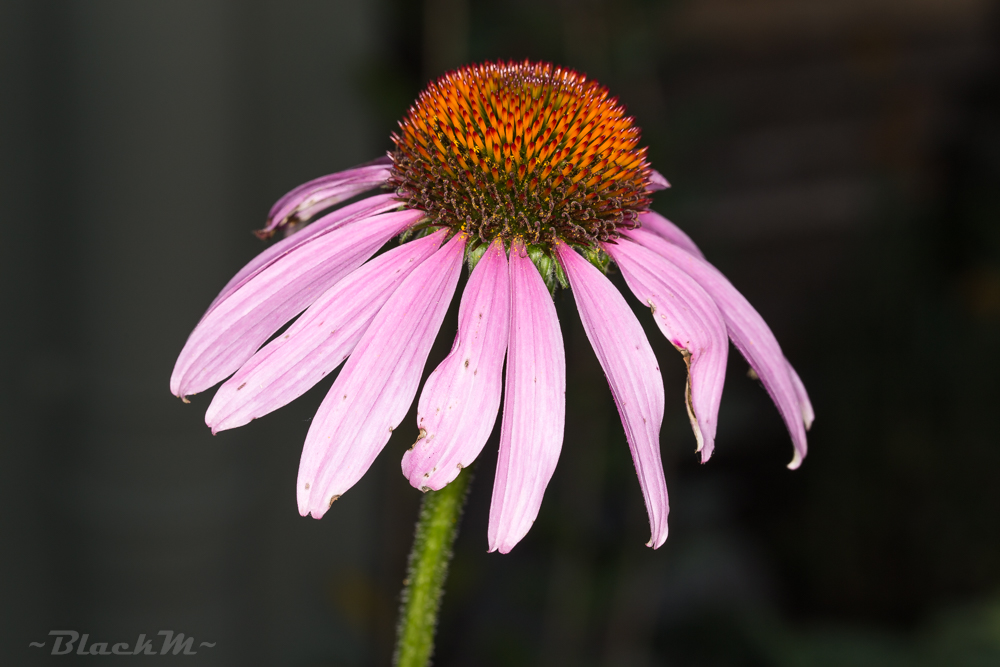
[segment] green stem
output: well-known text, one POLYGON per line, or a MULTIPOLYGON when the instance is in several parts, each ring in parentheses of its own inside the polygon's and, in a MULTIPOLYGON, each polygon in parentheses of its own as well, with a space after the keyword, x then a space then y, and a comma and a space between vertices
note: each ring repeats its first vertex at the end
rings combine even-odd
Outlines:
POLYGON ((443 587, 452 555, 452 549, 471 476, 470 470, 463 470, 456 479, 439 491, 429 491, 423 497, 413 545, 409 558, 407 577, 404 581, 394 663, 398 667, 426 667, 433 651, 434 639, 443 587))

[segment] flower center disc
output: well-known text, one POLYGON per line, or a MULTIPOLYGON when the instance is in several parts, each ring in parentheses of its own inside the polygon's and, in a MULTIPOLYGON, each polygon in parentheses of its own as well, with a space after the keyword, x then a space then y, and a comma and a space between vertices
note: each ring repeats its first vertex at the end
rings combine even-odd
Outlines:
POLYGON ((558 240, 589 248, 618 237, 618 229, 638 227, 637 216, 648 208, 650 171, 645 148, 638 148, 639 130, 606 88, 571 70, 526 61, 522 63, 490 63, 464 67, 441 77, 422 92, 392 137, 395 147, 390 184, 410 207, 428 212, 431 225, 447 226, 487 242, 498 236, 507 242, 519 235, 529 244, 547 246, 558 240))

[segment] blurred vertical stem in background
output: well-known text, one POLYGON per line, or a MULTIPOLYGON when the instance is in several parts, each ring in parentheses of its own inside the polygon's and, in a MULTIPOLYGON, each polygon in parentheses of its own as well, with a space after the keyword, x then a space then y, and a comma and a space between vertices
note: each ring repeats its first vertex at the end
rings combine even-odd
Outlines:
POLYGON ((428 665, 433 649, 437 620, 443 589, 453 551, 453 545, 472 474, 467 468, 461 472, 456 479, 439 491, 429 491, 424 495, 415 532, 414 542, 409 558, 407 574, 402 595, 394 663, 398 667, 424 667, 428 665))

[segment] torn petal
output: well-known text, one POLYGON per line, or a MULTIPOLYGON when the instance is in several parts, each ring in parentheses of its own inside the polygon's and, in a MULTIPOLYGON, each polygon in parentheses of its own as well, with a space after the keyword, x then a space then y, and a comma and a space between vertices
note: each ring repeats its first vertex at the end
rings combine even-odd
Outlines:
POLYGON ((730 338, 755 372, 776 405, 790 433, 795 452, 789 468, 797 468, 808 451, 803 417, 804 413, 786 360, 776 339, 764 320, 750 304, 715 267, 655 235, 641 229, 625 231, 625 235, 669 260, 693 278, 712 296, 725 320, 730 338))
POLYGON ((652 308, 654 319, 663 334, 685 357, 689 373, 686 401, 703 463, 708 460, 713 450, 726 369, 729 342, 724 321, 714 301, 691 277, 663 257, 629 240, 622 239, 616 244, 605 244, 605 250, 618 265, 631 291, 643 304, 652 308))

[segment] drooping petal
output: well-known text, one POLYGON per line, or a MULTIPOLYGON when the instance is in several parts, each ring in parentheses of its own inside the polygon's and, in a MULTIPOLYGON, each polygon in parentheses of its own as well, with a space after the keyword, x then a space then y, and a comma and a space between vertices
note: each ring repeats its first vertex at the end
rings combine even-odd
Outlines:
POLYGON ((439 490, 456 478, 462 468, 471 464, 481 451, 494 427, 501 397, 503 363, 508 341, 510 293, 507 261, 503 243, 498 237, 485 253, 472 273, 462 296, 457 333, 452 350, 426 381, 418 405, 417 421, 420 437, 411 449, 404 453, 402 461, 403 474, 415 488, 439 490))
POLYGON ((606 244, 604 248, 620 268, 628 286, 640 301, 651 308, 657 325, 666 338, 684 355, 689 371, 686 399, 689 414, 703 463, 709 459, 713 450, 718 412, 723 390, 729 343, 724 320, 712 298, 688 275, 663 257, 629 240, 622 239, 616 244, 606 244))
POLYGON ((389 298, 363 336, 316 413, 307 435, 300 463, 297 486, 297 497, 300 514, 320 518, 335 500, 363 476, 409 409, 418 386, 423 367, 454 292, 460 272, 466 236, 460 233, 413 271, 389 298))
POLYGON ((750 304, 715 267, 651 233, 638 229, 625 232, 627 236, 668 259, 697 281, 714 299, 727 324, 727 329, 734 344, 751 366, 776 405, 790 433, 795 450, 789 468, 798 468, 807 451, 807 442, 803 419, 805 415, 787 363, 776 339, 764 320, 750 304))
POLYGON ((206 423, 216 432, 243 425, 285 405, 304 393, 343 362, 352 351, 385 302, 408 275, 437 250, 446 233, 442 230, 418 240, 406 243, 368 262, 329 289, 283 334, 263 347, 226 382, 218 390, 206 414, 206 423))
POLYGON ((270 336, 328 289, 363 263, 387 241, 417 221, 425 214, 421 211, 405 210, 362 219, 317 237, 269 265, 217 304, 198 324, 188 339, 176 363, 171 379, 171 390, 175 395, 184 396, 197 393, 215 384, 237 370, 270 336))
POLYGON ((318 236, 330 232, 356 220, 400 208, 404 205, 396 199, 394 194, 385 194, 370 197, 332 212, 316 221, 300 232, 275 243, 256 256, 231 279, 209 306, 206 315, 221 301, 262 270, 279 259, 318 236))
POLYGON ((639 215, 640 228, 650 231, 656 234, 699 258, 704 259, 704 255, 686 233, 669 220, 654 211, 649 211, 639 215))
POLYGON ((555 469, 564 437, 565 405, 565 356, 563 342, 553 300, 541 276, 529 257, 523 241, 515 240, 511 245, 509 267, 511 300, 506 385, 498 460, 490 512, 488 534, 489 550, 508 553, 526 534, 537 516, 545 489, 555 469))
POLYGON ((296 225, 322 210, 385 183, 390 174, 391 160, 385 156, 367 164, 311 180, 293 189, 280 198, 272 207, 269 213, 265 227, 256 233, 264 239, 271 235, 276 229, 296 225))
POLYGON ((786 359, 787 368, 792 380, 799 403, 802 415, 804 426, 807 431, 810 429, 815 417, 814 411, 812 405, 805 387, 799 376, 792 365, 786 359))
POLYGON ((664 190, 671 187, 666 178, 659 172, 655 170, 651 170, 649 190, 654 191, 664 190))
POLYGON ((558 243, 555 247, 557 257, 570 283, 586 333, 604 370, 621 417, 648 512, 652 535, 647 545, 657 549, 667 538, 668 498, 659 445, 659 435, 664 409, 664 394, 661 373, 655 356, 640 324, 620 293, 601 272, 566 244, 558 243))

